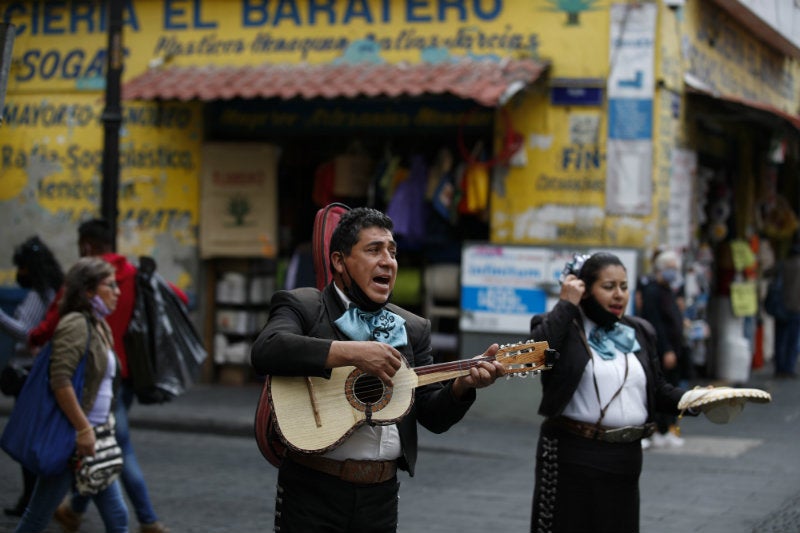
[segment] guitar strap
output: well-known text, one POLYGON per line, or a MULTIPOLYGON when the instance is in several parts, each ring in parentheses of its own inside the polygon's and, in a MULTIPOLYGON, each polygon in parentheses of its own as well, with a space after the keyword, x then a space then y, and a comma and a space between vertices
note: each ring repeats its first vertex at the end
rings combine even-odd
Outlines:
POLYGON ((599 428, 609 406, 617 397, 623 389, 628 377, 629 369, 629 363, 628 354, 624 354, 625 360, 625 373, 622 382, 619 387, 604 406, 602 405, 595 371, 594 370, 594 359, 591 348, 587 341, 583 327, 576 321, 574 322, 579 331, 580 337, 588 353, 592 367, 592 375, 594 387, 600 411, 600 415, 595 425, 599 428))

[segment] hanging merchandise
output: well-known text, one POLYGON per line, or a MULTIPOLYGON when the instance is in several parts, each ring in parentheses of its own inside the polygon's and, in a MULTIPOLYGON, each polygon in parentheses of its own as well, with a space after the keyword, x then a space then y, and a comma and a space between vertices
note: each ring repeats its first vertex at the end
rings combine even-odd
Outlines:
POLYGON ((407 178, 397 186, 387 207, 386 214, 394 221, 394 233, 405 249, 418 249, 424 244, 426 235, 425 194, 427 182, 427 167, 422 156, 414 154, 411 158, 411 167, 407 178))
POLYGON ((315 172, 312 193, 312 200, 316 206, 321 207, 337 201, 334 191, 335 165, 333 161, 328 161, 319 165, 315 172))
POLYGON ((446 149, 441 149, 438 154, 436 161, 429 175, 428 184, 428 188, 426 192, 426 199, 430 201, 434 212, 451 225, 455 225, 457 221, 457 213, 455 209, 455 198, 456 190, 453 172, 453 158, 451 152, 446 149))
POLYGON ((368 155, 359 153, 348 153, 342 155, 336 156, 334 160, 334 177, 333 195, 339 198, 357 198, 366 197, 372 175, 374 164, 372 160, 368 155))
POLYGON ((459 205, 459 213, 464 214, 480 214, 488 208, 489 198, 489 189, 490 179, 488 166, 479 164, 471 164, 467 166, 462 178, 462 196, 459 205))
POLYGON ((503 108, 501 111, 501 115, 504 125, 504 129, 502 143, 495 157, 488 160, 480 160, 474 149, 471 153, 467 148, 463 136, 464 125, 470 113, 465 114, 458 131, 457 142, 461 157, 470 165, 480 165, 488 168, 497 165, 504 165, 508 164, 511 158, 515 154, 522 148, 524 141, 524 136, 519 132, 514 130, 510 115, 507 109, 503 108))

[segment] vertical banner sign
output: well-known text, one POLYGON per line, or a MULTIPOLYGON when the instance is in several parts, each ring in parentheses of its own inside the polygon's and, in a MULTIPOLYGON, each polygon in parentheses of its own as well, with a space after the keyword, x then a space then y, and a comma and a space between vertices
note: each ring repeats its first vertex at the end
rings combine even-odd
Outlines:
POLYGON ((650 214, 652 209, 652 144, 655 32, 657 6, 654 2, 633 4, 615 4, 611 6, 610 51, 610 62, 608 82, 608 114, 609 118, 607 156, 606 209, 609 214, 644 216, 650 214))
POLYGON ((692 208, 694 204, 692 187, 697 170, 697 155, 695 151, 677 148, 673 148, 671 160, 670 189, 668 212, 668 247, 673 248, 684 248, 690 245, 693 217, 692 208))

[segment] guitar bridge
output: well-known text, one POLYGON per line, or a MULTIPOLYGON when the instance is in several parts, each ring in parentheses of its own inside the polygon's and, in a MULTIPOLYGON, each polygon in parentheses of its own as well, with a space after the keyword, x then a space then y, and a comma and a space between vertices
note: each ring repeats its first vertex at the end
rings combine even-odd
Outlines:
POLYGON ((366 419, 366 423, 370 426, 372 427, 376 426, 372 419, 372 404, 367 402, 364 406, 364 411, 366 419))

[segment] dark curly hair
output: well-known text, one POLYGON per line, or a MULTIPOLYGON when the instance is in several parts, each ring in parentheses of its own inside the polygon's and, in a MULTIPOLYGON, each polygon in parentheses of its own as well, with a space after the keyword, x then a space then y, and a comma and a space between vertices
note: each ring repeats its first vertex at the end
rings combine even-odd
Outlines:
POLYGON ((52 252, 37 236, 32 236, 15 248, 13 262, 16 267, 25 271, 31 280, 32 288, 44 298, 48 289, 58 291, 64 280, 64 273, 62 268, 52 252))
MULTIPOLYGON (((342 216, 331 237, 329 251, 328 253, 339 252, 346 256, 350 254, 353 246, 358 242, 360 231, 367 228, 376 227, 390 231, 393 231, 393 221, 384 213, 374 208, 362 207, 358 207, 345 212, 342 216)), ((331 272, 335 273, 332 261, 330 266, 331 272)))

